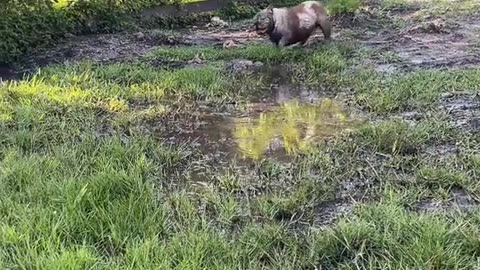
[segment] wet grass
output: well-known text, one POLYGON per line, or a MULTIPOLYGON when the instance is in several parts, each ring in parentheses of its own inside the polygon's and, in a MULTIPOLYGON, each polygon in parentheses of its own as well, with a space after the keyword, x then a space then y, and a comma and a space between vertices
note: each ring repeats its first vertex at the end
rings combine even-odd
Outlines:
POLYGON ((421 202, 453 203, 459 190, 475 199, 479 191, 480 161, 480 138, 474 129, 459 128, 456 119, 440 106, 442 94, 478 93, 479 69, 448 71, 434 70, 392 75, 380 74, 362 66, 361 57, 351 45, 331 44, 317 48, 312 52, 301 50, 276 50, 263 45, 227 50, 198 47, 157 50, 142 63, 98 65, 87 62, 46 68, 32 78, 0 85, 0 263, 1 269, 397 269, 474 269, 479 266, 477 258, 480 253, 480 215, 475 200, 457 205, 474 207, 472 212, 449 207, 426 213, 417 210, 421 202), (261 74, 241 75, 224 70, 223 63, 239 58, 262 62, 268 65, 281 64, 292 70, 296 80, 315 88, 321 85, 340 93, 350 90, 350 104, 371 120, 367 123, 296 156, 291 166, 268 158, 254 163, 249 174, 243 175, 233 163, 229 171, 207 171, 207 183, 186 182, 182 174, 193 170, 202 157, 191 145, 167 145, 160 135, 149 132, 148 121, 165 126, 179 114, 188 113, 200 106, 222 107, 233 102, 244 103, 252 92, 267 88, 269 81, 261 74), (174 69, 153 67, 148 61, 187 61, 197 57, 206 61, 206 66, 174 69), (421 112, 422 119, 408 120, 401 115, 406 112, 421 112), (335 217, 343 209, 346 215, 335 217))

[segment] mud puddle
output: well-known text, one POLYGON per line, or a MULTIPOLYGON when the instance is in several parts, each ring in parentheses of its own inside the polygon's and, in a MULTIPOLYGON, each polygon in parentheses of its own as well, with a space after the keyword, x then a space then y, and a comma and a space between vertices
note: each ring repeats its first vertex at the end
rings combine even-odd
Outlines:
POLYGON ((346 111, 342 108, 341 103, 329 98, 322 98, 319 102, 311 104, 301 103, 295 99, 283 103, 279 106, 258 114, 234 119, 235 126, 232 132, 234 138, 238 149, 243 158, 249 158, 253 160, 259 160, 263 157, 268 156, 288 160, 289 156, 299 153, 306 153, 313 145, 338 134, 342 131, 350 128, 355 125, 355 120, 350 118, 346 111))
POLYGON ((321 94, 303 87, 294 87, 287 85, 278 85, 265 94, 259 102, 249 103, 243 111, 214 112, 210 110, 204 110, 185 121, 180 120, 176 123, 169 123, 165 129, 158 132, 169 143, 173 145, 185 144, 200 152, 202 157, 197 164, 197 169, 192 171, 190 176, 185 176, 197 182, 203 173, 210 176, 212 171, 223 172, 234 164, 235 170, 241 174, 248 174, 251 167, 265 159, 271 159, 288 165, 296 155, 308 152, 314 146, 334 137, 359 125, 363 120, 344 105, 342 101, 321 94))

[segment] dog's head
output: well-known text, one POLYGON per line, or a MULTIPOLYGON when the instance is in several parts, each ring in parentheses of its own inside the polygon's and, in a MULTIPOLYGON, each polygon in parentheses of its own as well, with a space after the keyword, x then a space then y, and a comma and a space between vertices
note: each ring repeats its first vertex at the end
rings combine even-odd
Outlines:
POLYGON ((262 35, 266 34, 268 31, 272 29, 274 25, 273 16, 273 6, 268 6, 268 7, 262 10, 257 13, 254 19, 255 30, 257 34, 262 35))

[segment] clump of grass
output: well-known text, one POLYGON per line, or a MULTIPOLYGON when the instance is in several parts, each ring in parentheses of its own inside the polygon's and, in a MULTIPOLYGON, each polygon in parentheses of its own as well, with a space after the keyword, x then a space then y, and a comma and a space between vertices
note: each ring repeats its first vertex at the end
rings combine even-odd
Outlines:
MULTIPOLYGON (((111 111, 115 111, 128 109, 129 103, 141 101, 146 102, 160 102, 167 99, 185 97, 189 99, 216 100, 224 100, 235 96, 233 89, 234 85, 229 82, 231 76, 212 66, 201 68, 187 68, 175 70, 165 70, 155 71, 152 67, 136 66, 130 66, 123 64, 105 66, 88 63, 83 63, 70 66, 47 68, 26 81, 14 82, 1 86, 4 92, 4 98, 21 99, 28 99, 35 103, 50 102, 63 106, 100 107, 111 111)), ((4 111, 2 115, 9 116, 8 111, 4 111)))
POLYGON ((446 122, 432 120, 421 123, 417 125, 413 126, 402 120, 395 119, 393 120, 371 124, 360 128, 357 134, 360 146, 361 144, 371 147, 375 150, 387 154, 415 154, 429 143, 440 143, 443 141, 450 141, 455 138, 455 134, 450 126, 446 122))
POLYGON ((385 0, 387 1, 382 1, 381 5, 383 9, 387 10, 389 9, 402 8, 406 8, 414 3, 412 2, 414 1, 406 0, 385 0))
POLYGON ((176 48, 160 48, 151 53, 147 58, 150 59, 164 59, 180 61, 187 61, 197 57, 204 60, 213 61, 225 60, 242 59, 265 62, 274 63, 297 60, 300 60, 306 57, 300 50, 279 50, 274 48, 269 44, 263 45, 249 46, 233 49, 217 49, 209 47, 176 48))
POLYGON ((253 17, 259 9, 257 7, 247 4, 241 4, 237 3, 233 2, 235 3, 230 3, 225 7, 217 12, 217 13, 221 18, 225 18, 229 20, 249 19, 253 17))
POLYGON ((361 1, 359 0, 329 0, 327 4, 327 8, 329 12, 329 14, 333 16, 337 15, 348 14, 353 14, 358 10, 361 5, 361 1))
POLYGON ((476 152, 472 152, 474 153, 469 153, 469 154, 465 156, 463 162, 472 173, 474 178, 478 176, 480 176, 480 153, 476 152))
POLYGON ((319 233, 315 241, 316 244, 312 254, 316 259, 316 266, 324 268, 333 268, 354 269, 359 268, 404 269, 410 269, 419 267, 438 268, 474 267, 477 263, 475 258, 477 241, 472 239, 471 235, 476 235, 480 232, 472 226, 473 219, 467 219, 458 216, 454 220, 444 216, 424 215, 405 211, 398 200, 388 200, 382 203, 371 206, 359 208, 354 217, 343 219, 338 225, 324 233, 319 233))
POLYGON ((478 192, 480 185, 476 179, 478 175, 479 168, 478 163, 478 154, 475 152, 467 149, 462 149, 455 153, 439 159, 425 159, 422 164, 419 165, 415 172, 415 180, 420 189, 426 190, 430 190, 433 192, 442 189, 448 192, 455 188, 459 188, 474 195, 478 192))
POLYGON ((327 73, 327 72, 333 74, 338 73, 344 70, 347 66, 347 62, 346 55, 350 52, 344 48, 332 48, 323 48, 315 52, 311 55, 307 59, 306 69, 311 72, 316 74, 327 73))
POLYGON ((367 72, 355 78, 353 84, 358 94, 356 98, 358 103, 371 111, 378 113, 389 113, 401 111, 418 110, 423 110, 432 108, 442 93, 461 91, 478 91, 479 72, 476 68, 471 70, 451 71, 422 71, 404 75, 393 75, 389 77, 385 77, 377 73, 367 72))
POLYGON ((469 180, 467 175, 454 169, 454 168, 431 166, 425 166, 418 169, 417 174, 418 181, 424 185, 432 189, 441 187, 449 191, 452 187, 459 186, 466 186, 469 180))

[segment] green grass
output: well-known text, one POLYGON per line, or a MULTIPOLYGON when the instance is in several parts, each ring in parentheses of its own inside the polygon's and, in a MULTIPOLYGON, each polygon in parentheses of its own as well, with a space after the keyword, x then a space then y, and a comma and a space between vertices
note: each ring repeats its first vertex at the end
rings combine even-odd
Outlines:
MULTIPOLYGON (((114 134, 106 137, 92 137, 93 121, 79 111, 71 110, 60 117, 53 113, 39 116, 29 113, 15 113, 15 123, 3 137, 9 139, 2 142, 1 205, 2 216, 1 231, 2 246, 0 256, 4 267, 75 269, 97 267, 105 269, 172 268, 257 268, 261 267, 295 269, 299 266, 310 267, 317 265, 352 268, 356 266, 370 267, 374 265, 395 269, 433 265, 441 268, 474 266, 478 247, 472 236, 478 234, 475 218, 458 217, 454 224, 442 216, 428 216, 405 212, 400 205, 385 203, 375 206, 365 206, 356 214, 325 231, 319 232, 312 228, 298 232, 288 225, 290 218, 305 214, 307 221, 315 216, 315 205, 331 199, 340 182, 355 176, 364 166, 353 145, 342 143, 299 160, 300 168, 296 171, 270 167, 264 168, 267 178, 250 179, 254 182, 265 179, 268 189, 278 189, 256 198, 240 199, 231 193, 237 189, 236 181, 225 176, 209 190, 195 194, 169 186, 176 181, 165 172, 188 169, 189 155, 180 149, 170 149, 147 137, 131 136, 126 140, 114 134), (292 179, 293 185, 277 186, 284 179, 292 179), (322 172, 321 177, 310 176, 313 171, 322 172), (405 258, 402 262, 394 258, 405 258)), ((443 179, 448 184, 452 176, 463 184, 461 177, 426 167, 418 171, 423 184, 436 179, 443 179)), ((424 142, 424 138, 407 129, 404 135, 414 140, 413 144, 424 142)), ((362 140, 381 140, 381 137, 366 137, 362 140)), ((470 157, 473 168, 477 166, 474 157, 470 157)))
POLYGON ((455 141, 456 134, 453 128, 446 122, 441 120, 435 119, 420 122, 413 125, 401 120, 395 119, 364 126, 359 130, 358 139, 367 145, 374 148, 376 151, 387 154, 399 154, 414 153, 421 150, 422 146, 428 145, 428 143, 435 143, 440 144, 455 141))
MULTIPOLYGON (((197 57, 211 61, 242 59, 272 63, 288 63, 294 61, 308 60, 314 56, 317 58, 326 54, 336 58, 348 56, 354 52, 355 47, 349 43, 332 45, 326 44, 316 46, 311 48, 310 55, 306 55, 304 50, 300 48, 276 49, 272 44, 266 43, 248 46, 244 46, 234 49, 221 49, 201 46, 197 47, 163 48, 156 49, 145 58, 150 59, 157 59, 183 61, 190 60, 197 57)), ((330 61, 327 56, 324 61, 330 61)))
POLYGON ((146 59, 166 59, 176 61, 187 61, 197 57, 201 59, 207 59, 211 61, 230 60, 241 58, 249 60, 268 62, 280 62, 283 60, 291 61, 304 59, 306 56, 299 50, 272 50, 272 46, 268 46, 270 44, 244 47, 233 50, 224 50, 216 48, 208 47, 176 48, 160 48, 151 53, 146 59))
POLYGON ((478 68, 469 70, 447 71, 442 72, 434 71, 422 71, 411 74, 394 75, 389 77, 378 76, 377 74, 366 72, 355 82, 355 86, 359 94, 356 101, 362 106, 373 112, 384 113, 403 111, 431 109, 436 105, 436 102, 443 93, 469 92, 473 93, 479 91, 478 82, 480 77, 478 68))
POLYGON ((414 268, 429 269, 433 268, 446 269, 459 269, 473 267, 478 264, 474 258, 477 251, 476 243, 469 240, 468 234, 475 235, 477 230, 472 225, 475 219, 461 218, 457 217, 452 221, 447 217, 415 214, 406 212, 402 207, 394 202, 385 202, 378 205, 368 207, 361 210, 359 215, 341 223, 326 236, 322 246, 325 251, 333 252, 320 261, 328 266, 333 266, 344 269, 366 268, 371 269, 409 269, 414 268))
POLYGON ((359 9, 362 3, 358 0, 339 0, 335 1, 328 1, 327 4, 327 8, 329 12, 330 15, 334 16, 336 15, 353 14, 359 9))
POLYGON ((438 1, 426 0, 387 0, 379 2, 383 10, 399 9, 407 9, 412 8, 420 10, 414 14, 413 19, 421 21, 427 19, 432 16, 437 16, 439 15, 455 17, 456 16, 462 16, 474 14, 476 10, 478 10, 480 3, 474 0, 457 0, 453 1, 443 0, 438 1))
POLYGON ((443 93, 478 93, 479 69, 439 71, 435 70, 389 75, 373 72, 362 65, 362 56, 352 44, 335 43, 315 47, 309 50, 297 49, 277 50, 267 45, 255 45, 229 50, 196 47, 160 49, 135 62, 99 65, 88 62, 47 67, 33 77, 0 85, 0 268, 5 269, 474 269, 479 266, 477 258, 480 254, 480 213, 477 206, 471 213, 452 207, 424 213, 415 208, 423 203, 437 201, 447 205, 454 200, 454 192, 459 190, 474 197, 478 197, 480 169, 479 135, 475 131, 456 127, 454 118, 438 107, 443 93), (350 131, 311 147, 307 153, 296 155, 290 165, 266 158, 253 163, 244 175, 233 160, 226 171, 207 165, 207 155, 192 144, 169 145, 164 140, 162 127, 182 123, 183 119, 207 108, 220 111, 235 103, 241 112, 252 94, 268 93, 272 75, 268 74, 268 66, 280 67, 292 71, 291 79, 322 93, 346 93, 345 101, 369 121, 350 131), (267 71, 244 75, 233 74, 224 68, 225 63, 238 58, 264 62, 267 71), (206 65, 196 68, 157 68, 152 63, 184 62, 197 57, 206 61, 206 65), (197 169, 199 165, 206 168, 205 183, 190 181, 184 175, 197 169), (412 111, 423 113, 421 120, 404 120, 401 113, 412 111), (350 210, 336 220, 329 217, 342 209, 335 204, 341 204, 350 210), (444 147, 458 149, 445 153, 440 151, 444 147))

